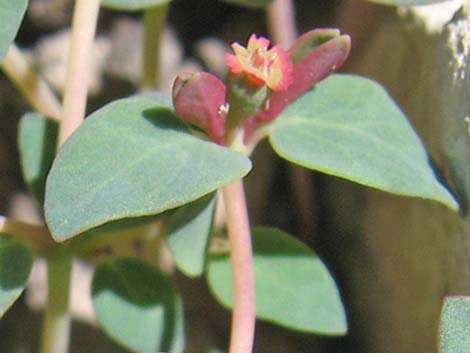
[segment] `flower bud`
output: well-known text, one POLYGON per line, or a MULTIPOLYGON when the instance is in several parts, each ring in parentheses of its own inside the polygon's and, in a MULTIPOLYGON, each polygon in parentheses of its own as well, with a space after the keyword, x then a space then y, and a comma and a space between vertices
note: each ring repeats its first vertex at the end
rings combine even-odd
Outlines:
POLYGON ((227 108, 225 103, 226 89, 224 83, 215 76, 205 72, 199 73, 184 73, 179 75, 174 82, 172 91, 174 108, 177 114, 184 122, 192 125, 202 130, 216 143, 223 144, 225 131, 225 117, 227 108))

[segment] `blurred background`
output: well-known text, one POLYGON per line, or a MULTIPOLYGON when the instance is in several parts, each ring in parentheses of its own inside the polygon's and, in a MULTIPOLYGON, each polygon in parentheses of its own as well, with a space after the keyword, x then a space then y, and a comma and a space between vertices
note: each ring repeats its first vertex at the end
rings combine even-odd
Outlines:
MULTIPOLYGON (((349 331, 345 337, 324 337, 297 333, 265 323, 258 323, 255 353, 437 353, 438 322, 443 297, 449 294, 470 294, 470 222, 467 210, 470 185, 470 130, 466 122, 470 116, 470 85, 466 75, 470 72, 470 6, 468 1, 454 1, 429 7, 415 8, 388 7, 359 0, 294 0, 298 33, 317 27, 337 27, 352 36, 352 53, 344 71, 370 77, 382 83, 409 117, 428 148, 437 170, 461 202, 463 212, 456 214, 433 202, 399 197, 364 188, 346 181, 291 166, 274 155, 267 144, 262 143, 254 153, 255 168, 247 180, 252 224, 276 226, 299 237, 322 257, 337 281, 348 315, 349 331)), ((265 10, 238 7, 216 0, 172 0, 161 53, 161 91, 169 92, 174 78, 179 71, 208 70, 223 77, 225 73, 224 54, 235 39, 244 42, 251 33, 268 36, 265 10)), ((101 10, 94 52, 94 63, 88 108, 90 112, 116 98, 134 94, 139 82, 143 32, 140 14, 101 10)), ((16 41, 59 94, 63 88, 73 0, 30 0, 30 5, 16 41)), ((38 214, 22 180, 16 145, 17 124, 21 115, 30 109, 6 77, 0 76, 0 213, 27 220, 39 221, 38 214)), ((185 301, 188 341, 186 353, 204 353, 215 347, 224 347, 228 339, 230 315, 212 299, 203 280, 191 280, 178 276, 179 288, 185 301)), ((0 353, 36 352, 44 297, 44 270, 38 265, 31 277, 31 288, 0 321, 0 353)), ((76 286, 72 302, 75 317, 71 353, 125 352, 101 334, 93 322, 87 297, 90 269, 82 264, 74 274, 76 286)))

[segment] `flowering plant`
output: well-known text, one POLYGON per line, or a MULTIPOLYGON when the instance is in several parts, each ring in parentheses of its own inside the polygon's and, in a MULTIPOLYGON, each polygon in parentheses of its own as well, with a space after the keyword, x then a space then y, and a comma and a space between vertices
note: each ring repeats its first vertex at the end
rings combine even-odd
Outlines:
POLYGON ((304 34, 294 43, 288 52, 275 45, 271 49, 269 40, 252 34, 246 48, 237 43, 232 44, 234 54, 226 53, 226 61, 230 70, 227 80, 228 90, 218 78, 208 73, 196 74, 182 74, 176 79, 173 90, 173 98, 176 112, 182 120, 205 131, 210 139, 220 144, 230 144, 235 132, 243 126, 243 142, 248 145, 254 132, 264 123, 274 120, 289 104, 343 65, 350 51, 350 38, 335 29, 315 29, 304 34))
MULTIPOLYGON (((67 353, 71 323, 69 303, 72 266, 77 259, 87 263, 93 274, 90 297, 96 321, 107 335, 130 351, 182 353, 185 346, 185 316, 176 271, 190 278, 204 277, 214 298, 233 313, 228 353, 252 353, 256 320, 270 321, 287 329, 315 334, 342 335, 348 328, 340 293, 330 272, 313 250, 283 230, 267 227, 251 227, 243 181, 252 169, 251 153, 264 137, 279 157, 307 169, 319 171, 391 193, 434 200, 456 211, 459 206, 446 187, 435 176, 424 147, 401 111, 378 83, 358 76, 335 74, 349 56, 350 38, 335 29, 315 29, 301 35, 287 51, 263 37, 251 35, 246 47, 235 42, 225 57, 229 72, 224 81, 209 72, 181 73, 174 82, 172 96, 140 94, 112 101, 84 118, 87 99, 87 76, 91 69, 93 43, 100 5, 128 11, 144 10, 145 38, 142 89, 155 88, 158 75, 156 54, 160 45, 154 28, 163 29, 168 8, 166 0, 76 0, 68 66, 62 104, 49 86, 12 42, 28 5, 28 0, 0 0, 0 21, 6 25, 0 45, 3 71, 16 83, 36 112, 23 115, 18 129, 20 160, 24 178, 44 217, 44 223, 31 224, 0 215, 0 314, 4 313, 22 294, 35 259, 47 262, 48 290, 39 352, 44 353, 67 353)), ((266 5, 270 0, 228 0, 249 5, 266 5)), ((194 296, 192 287, 185 295, 194 296)))

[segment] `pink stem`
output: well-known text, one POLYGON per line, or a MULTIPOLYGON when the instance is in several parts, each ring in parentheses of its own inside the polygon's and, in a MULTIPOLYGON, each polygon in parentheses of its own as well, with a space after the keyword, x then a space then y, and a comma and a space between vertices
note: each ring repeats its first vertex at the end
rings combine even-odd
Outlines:
POLYGON ((237 180, 226 186, 222 190, 226 212, 228 233, 230 246, 232 271, 233 277, 232 283, 234 296, 234 307, 232 317, 232 324, 229 353, 251 353, 253 349, 254 336, 255 330, 255 302, 253 260, 250 228, 243 184, 242 180, 237 180))
POLYGON ((63 103, 63 117, 60 128, 58 146, 61 146, 70 135, 77 129, 84 119, 85 115, 89 80, 88 80, 91 69, 93 57, 93 46, 98 16, 100 0, 78 0, 75 5, 74 16, 72 26, 72 33, 64 94, 63 103))

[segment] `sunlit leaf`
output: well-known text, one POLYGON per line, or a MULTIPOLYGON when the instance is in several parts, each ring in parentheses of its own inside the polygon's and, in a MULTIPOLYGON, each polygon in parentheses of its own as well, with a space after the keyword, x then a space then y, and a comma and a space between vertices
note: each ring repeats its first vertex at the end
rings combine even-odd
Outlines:
POLYGON ((319 84, 312 90, 289 106, 273 124, 270 134, 270 142, 276 152, 285 159, 310 169, 316 170, 395 194, 418 197, 439 201, 455 211, 459 207, 449 192, 438 180, 430 164, 429 158, 423 145, 404 115, 380 85, 368 79, 347 75, 334 75, 319 84))
POLYGON ((170 109, 159 106, 153 100, 136 97, 113 102, 91 115, 65 144, 57 156, 50 171, 46 186, 45 216, 53 236, 59 242, 90 229, 115 220, 158 214, 193 201, 248 173, 251 167, 249 159, 241 154, 191 135, 170 109))
MULTIPOLYGON (((301 331, 331 335, 344 334, 347 328, 344 310, 336 285, 324 264, 308 247, 282 231, 268 228, 253 229, 254 268, 256 293, 256 312, 257 318, 273 322, 292 329, 301 331)), ((207 276, 208 281, 211 291, 221 304, 232 309, 232 287, 230 262, 228 256, 213 255, 210 259, 207 276)))

